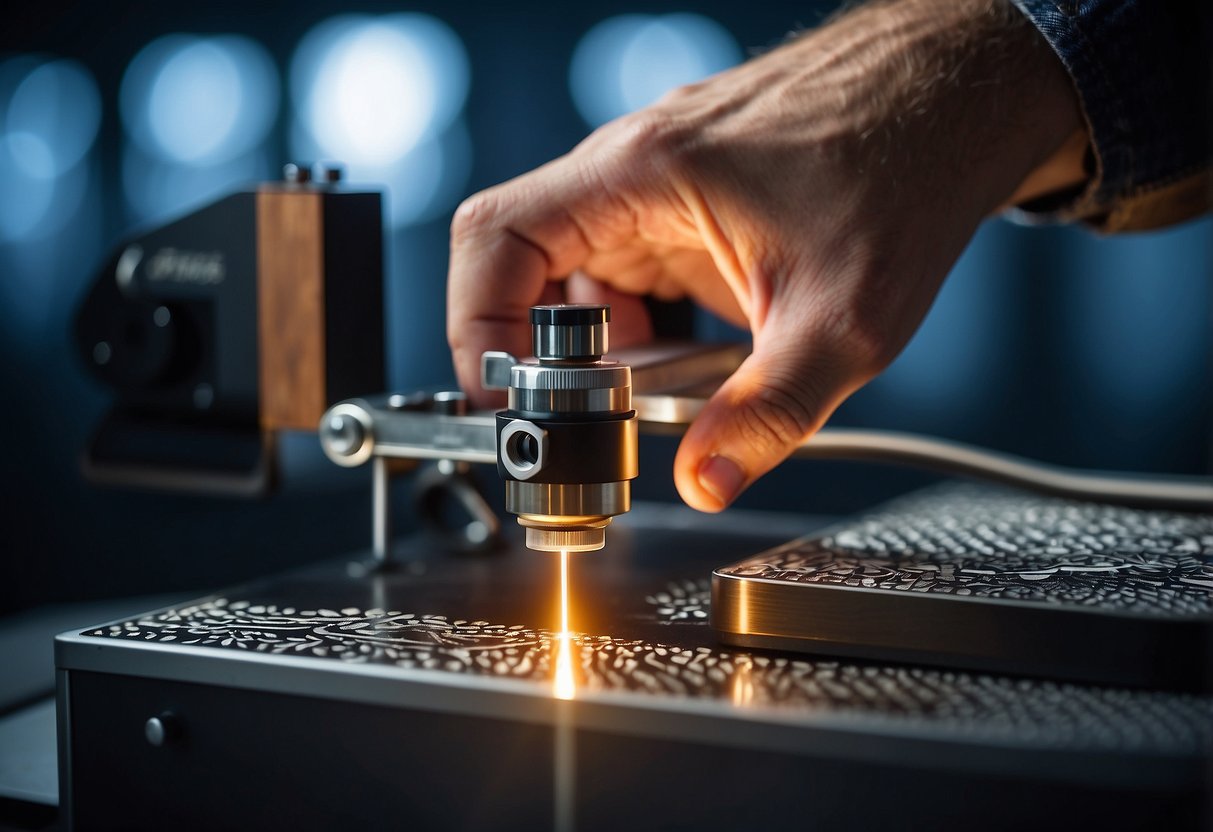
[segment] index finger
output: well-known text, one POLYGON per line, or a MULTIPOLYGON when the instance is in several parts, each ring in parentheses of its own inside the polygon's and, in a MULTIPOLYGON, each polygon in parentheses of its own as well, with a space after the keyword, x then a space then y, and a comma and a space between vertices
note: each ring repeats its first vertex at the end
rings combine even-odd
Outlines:
POLYGON ((566 157, 467 199, 456 212, 452 225, 448 294, 448 335, 458 380, 475 404, 484 405, 492 401, 480 387, 479 362, 484 350, 505 350, 518 355, 530 353, 528 321, 529 307, 542 300, 548 281, 561 279, 584 263, 594 247, 634 233, 630 212, 613 210, 609 195, 576 162, 566 157))

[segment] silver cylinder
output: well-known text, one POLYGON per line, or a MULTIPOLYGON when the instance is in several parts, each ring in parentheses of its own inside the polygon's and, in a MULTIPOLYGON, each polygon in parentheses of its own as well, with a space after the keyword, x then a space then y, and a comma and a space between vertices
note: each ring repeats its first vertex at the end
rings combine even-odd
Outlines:
POLYGON ((535 356, 541 361, 558 361, 578 359, 595 359, 605 354, 608 349, 608 332, 606 323, 570 326, 552 325, 538 325, 533 328, 533 347, 535 356))
POLYGON ((535 483, 519 481, 506 481, 506 508, 510 513, 549 517, 558 516, 570 517, 611 516, 625 513, 630 510, 630 481, 603 483, 535 483))
POLYGON ((559 413, 582 414, 600 413, 605 415, 626 413, 632 409, 630 368, 615 362, 597 361, 586 365, 553 367, 548 365, 520 364, 512 368, 508 393, 508 405, 510 409, 522 412, 553 414, 559 413))
POLYGON ((631 388, 631 367, 612 361, 596 361, 571 365, 556 366, 530 363, 517 364, 510 370, 510 388, 537 390, 571 390, 617 388, 631 388))
POLYGON ((527 526, 525 532, 525 541, 528 548, 538 551, 555 552, 585 552, 601 550, 605 545, 605 523, 602 527, 572 528, 527 526))

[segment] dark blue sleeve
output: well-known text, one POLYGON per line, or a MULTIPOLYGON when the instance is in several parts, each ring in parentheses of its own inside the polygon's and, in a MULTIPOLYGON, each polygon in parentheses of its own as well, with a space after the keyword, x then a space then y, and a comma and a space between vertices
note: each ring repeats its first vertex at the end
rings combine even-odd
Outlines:
POLYGON ((1091 180, 1085 191, 1064 201, 1020 206, 1030 219, 1084 219, 1108 231, 1143 229, 1179 222, 1208 211, 1213 183, 1210 166, 1213 147, 1213 36, 1213 4, 1208 0, 1012 0, 1039 30, 1062 61, 1074 82, 1089 129, 1092 153, 1091 180))

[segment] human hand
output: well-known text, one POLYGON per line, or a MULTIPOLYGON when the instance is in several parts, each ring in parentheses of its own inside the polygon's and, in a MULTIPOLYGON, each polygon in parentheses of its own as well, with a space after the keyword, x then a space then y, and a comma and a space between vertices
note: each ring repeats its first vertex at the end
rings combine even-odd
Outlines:
POLYGON ((1004 205, 1082 181, 1083 122, 1069 78, 1037 32, 1004 0, 897 0, 867 6, 753 61, 670 94, 651 107, 603 126, 562 159, 466 200, 453 220, 447 330, 459 379, 475 403, 488 406, 495 399, 478 388, 479 357, 485 349, 528 350, 527 309, 538 302, 611 302, 616 345, 643 340, 650 329, 638 296, 687 297, 754 334, 754 352, 710 400, 682 440, 675 462, 674 481, 687 504, 717 512, 815 432, 846 397, 888 365, 917 329, 948 271, 984 217, 1004 205))

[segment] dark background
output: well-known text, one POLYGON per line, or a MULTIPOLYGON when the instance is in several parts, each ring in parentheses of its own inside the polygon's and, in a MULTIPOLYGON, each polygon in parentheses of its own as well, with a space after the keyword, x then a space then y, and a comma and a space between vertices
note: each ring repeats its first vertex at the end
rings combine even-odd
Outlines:
MULTIPOLYGON (((25 235, 0 235, 0 433, 3 437, 3 532, 0 538, 0 613, 58 600, 209 587, 365 546, 369 538, 368 470, 340 471, 323 459, 312 435, 284 437, 285 487, 271 499, 250 502, 99 489, 81 482, 77 456, 107 404, 107 392, 87 376, 69 345, 70 318, 83 292, 124 234, 255 179, 269 177, 299 149, 290 139, 295 110, 288 86, 295 47, 314 26, 351 8, 334 3, 39 3, 9 8, 0 35, 0 141, 6 137, 4 115, 22 74, 43 60, 73 59, 95 80, 101 124, 89 153, 55 183, 55 200, 44 224, 25 235), (123 74, 142 48, 169 33, 244 35, 261 44, 277 68, 278 118, 241 164, 201 171, 156 193, 156 210, 130 194, 131 140, 119 114, 123 74)), ((1208 219, 1163 232, 1102 239, 1080 228, 1029 229, 998 220, 988 222, 958 265, 924 327, 895 367, 843 406, 833 423, 914 430, 962 439, 1061 464, 1155 472, 1208 473, 1213 462, 1210 446, 1213 240, 1208 219)), ((466 171, 448 176, 424 219, 388 229, 389 380, 395 389, 441 383, 452 377, 443 334, 447 223, 460 197, 530 169, 566 151, 590 130, 570 95, 569 65, 580 39, 603 19, 638 9, 600 1, 571 4, 461 2, 408 7, 442 20, 461 40, 469 60, 470 88, 450 140, 469 149, 466 171)), ((863 466, 792 463, 754 488, 741 504, 816 512, 850 511, 928 480, 917 473, 863 466)), ((816 24, 831 6, 706 3, 645 6, 645 13, 696 12, 727 28, 743 53, 776 45, 793 27, 816 24)), ((640 496, 676 500, 668 475, 674 445, 669 440, 645 440, 640 496)), ((18 180, 0 177, 0 209, 19 212, 30 197, 18 180)), ((705 317, 697 322, 703 338, 728 337, 729 331, 705 317)), ((394 4, 363 2, 355 11, 378 14, 402 11, 394 4)))

